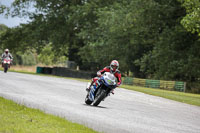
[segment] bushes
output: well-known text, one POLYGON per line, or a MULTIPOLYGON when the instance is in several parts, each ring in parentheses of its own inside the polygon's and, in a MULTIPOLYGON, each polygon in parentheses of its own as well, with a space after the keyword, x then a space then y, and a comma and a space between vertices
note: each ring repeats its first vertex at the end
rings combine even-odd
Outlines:
MULTIPOLYGON (((52 49, 52 46, 50 45, 48 45, 45 47, 38 53, 34 49, 30 50, 16 52, 16 53, 12 50, 10 50, 11 54, 12 54, 14 59, 13 60, 13 65, 19 65, 30 66, 38 64, 40 64, 48 66, 56 65, 59 66, 65 66, 66 64, 67 57, 65 56, 56 54, 52 49)), ((4 53, 3 52, 3 49, 0 49, 0 54, 4 53)))
POLYGON ((187 86, 186 89, 187 87, 186 92, 192 93, 196 93, 200 94, 200 81, 195 81, 197 82, 187 82, 187 86))
POLYGON ((25 65, 31 66, 32 65, 36 65, 37 64, 36 59, 36 58, 33 53, 29 52, 22 55, 22 64, 25 65))
POLYGON ((57 64, 56 65, 62 64, 62 65, 66 62, 67 58, 66 56, 56 54, 53 50, 52 46, 49 44, 47 45, 46 45, 38 55, 38 63, 39 63, 49 66, 57 64))
POLYGON ((36 57, 32 52, 27 52, 23 54, 18 52, 19 53, 13 53, 13 59, 14 57, 13 64, 16 65, 22 65, 29 66, 36 65, 37 64, 36 57))

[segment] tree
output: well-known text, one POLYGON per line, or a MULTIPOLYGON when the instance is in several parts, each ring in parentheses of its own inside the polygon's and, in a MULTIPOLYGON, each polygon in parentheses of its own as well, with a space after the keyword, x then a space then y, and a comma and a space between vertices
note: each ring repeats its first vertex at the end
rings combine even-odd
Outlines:
MULTIPOLYGON (((89 8, 87 3, 92 3, 96 5, 96 7, 100 6, 109 5, 113 1, 105 1, 99 0, 95 2, 85 1, 80 0, 72 1, 61 1, 47 0, 43 1, 31 0, 23 1, 25 0, 16 0, 13 4, 14 9, 11 13, 12 16, 19 16, 24 17, 28 16, 32 22, 25 26, 22 26, 22 30, 24 28, 31 32, 27 36, 27 38, 30 38, 30 41, 35 41, 34 46, 38 49, 39 53, 41 48, 45 47, 45 44, 52 43, 53 51, 60 55, 67 55, 70 61, 74 61, 82 68, 83 63, 78 53, 80 48, 84 46, 85 44, 83 40, 77 36, 77 35, 88 22, 94 22, 96 18, 94 11, 95 7, 89 8), (26 9, 30 6, 35 6, 35 12, 32 12, 26 9), (84 9, 83 16, 78 14, 81 14, 82 9, 84 9)), ((24 42, 27 43, 25 39, 24 42)))
MULTIPOLYGON (((74 30, 75 24, 71 21, 70 20, 70 13, 74 12, 73 7, 83 3, 81 2, 85 2, 80 0, 74 1, 60 1, 48 0, 44 1, 30 0, 25 1, 23 0, 18 0, 14 1, 13 6, 14 7, 13 12, 11 12, 12 16, 16 16, 27 17, 27 16, 31 19, 30 23, 21 27, 22 29, 26 29, 30 32, 27 36, 30 40, 28 41, 34 42, 32 47, 35 46, 38 52, 41 52, 41 49, 47 44, 51 42, 53 47, 53 51, 57 53, 59 55, 65 55, 69 57, 69 60, 74 60, 78 62, 79 64, 79 59, 77 54, 75 54, 77 50, 78 52, 79 47, 83 45, 80 40, 76 37, 76 31, 74 30), (34 12, 27 10, 26 9, 30 6, 36 7, 34 12)), ((24 42, 28 43, 25 39, 24 42)))
POLYGON ((200 5, 200 1, 198 0, 177 0, 181 2, 183 7, 185 8, 187 13, 186 16, 185 15, 181 21, 181 24, 189 31, 192 33, 197 33, 200 37, 200 7, 199 9, 200 5))
POLYGON ((12 15, 25 16, 30 17, 31 21, 27 24, 23 24, 18 27, 6 30, 0 37, 0 43, 4 46, 12 47, 15 51, 35 48, 38 54, 42 53, 48 44, 51 44, 51 50, 58 56, 66 55, 70 61, 74 61, 84 70, 97 70, 109 64, 111 60, 115 59, 119 60, 120 66, 120 70, 128 75, 131 71, 135 77, 163 79, 173 80, 198 81, 200 75, 198 70, 199 66, 199 36, 189 33, 199 33, 199 16, 199 1, 192 0, 188 1, 184 0, 135 0, 97 0, 93 1, 81 0, 70 1, 56 0, 45 0, 41 1, 35 0, 16 0, 13 4, 13 10, 12 15), (35 12, 29 11, 25 8, 31 5, 35 7, 35 12))
POLYGON ((2 24, 0 24, 0 34, 6 31, 8 28, 6 25, 2 24))
POLYGON ((52 50, 52 44, 49 44, 45 46, 42 50, 38 56, 38 63, 40 63, 46 65, 53 65, 58 64, 56 65, 61 64, 63 65, 63 63, 65 63, 67 59, 65 56, 59 56, 55 54, 52 50))

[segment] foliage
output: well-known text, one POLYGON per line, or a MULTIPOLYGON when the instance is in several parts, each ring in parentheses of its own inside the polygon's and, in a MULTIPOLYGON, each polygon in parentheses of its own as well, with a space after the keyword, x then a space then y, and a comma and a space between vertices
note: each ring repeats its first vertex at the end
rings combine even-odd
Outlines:
POLYGON ((174 29, 168 29, 163 32, 159 39, 159 40, 153 50, 146 55, 140 60, 136 61, 141 67, 141 71, 145 72, 145 73, 153 78, 171 80, 171 79, 175 80, 190 81, 197 81, 199 77, 200 73, 199 69, 198 69, 200 66, 199 61, 200 63, 200 55, 197 49, 200 49, 199 40, 198 42, 197 37, 195 37, 191 34, 183 30, 180 30, 181 27, 177 27, 174 29), (188 43, 183 43, 183 42, 187 42, 188 43))
POLYGON ((24 53, 18 52, 13 54, 13 64, 16 65, 20 65, 29 66, 36 65, 37 64, 36 57, 33 52, 29 51, 28 51, 24 53))
POLYGON ((63 63, 68 59, 64 56, 60 56, 56 54, 53 52, 52 51, 52 46, 50 45, 48 45, 44 47, 41 52, 38 56, 38 63, 44 64, 47 65, 53 65, 63 63))
POLYGON ((69 61, 74 61, 79 65, 81 70, 89 70, 96 71, 109 64, 111 60, 116 59, 120 61, 120 70, 127 75, 131 72, 136 77, 161 79, 170 80, 181 80, 191 82, 199 81, 200 71, 199 72, 200 56, 199 51, 200 47, 199 36, 199 0, 167 0, 163 1, 157 0, 122 0, 97 0, 93 1, 79 0, 74 1, 48 0, 43 1, 33 0, 15 0, 12 8, 9 13, 13 16, 28 17, 32 21, 14 28, 9 28, 0 34, 0 40, 1 48, 9 47, 13 52, 22 51, 26 51, 35 49, 40 58, 40 62, 45 62, 45 64, 53 64, 52 60, 56 57, 66 56, 69 61), (31 11, 26 8, 34 7, 36 11, 31 11), (51 43, 51 48, 47 46, 51 43))
POLYGON ((5 11, 6 10, 6 6, 1 4, 1 1, 0 3, 0 14, 3 14, 5 11))
POLYGON ((0 24, 0 34, 6 31, 8 28, 6 25, 2 24, 0 24))
POLYGON ((200 35, 200 0, 177 0, 181 2, 183 7, 185 7, 187 13, 181 21, 181 24, 189 31, 193 33, 198 33, 199 37, 200 35))

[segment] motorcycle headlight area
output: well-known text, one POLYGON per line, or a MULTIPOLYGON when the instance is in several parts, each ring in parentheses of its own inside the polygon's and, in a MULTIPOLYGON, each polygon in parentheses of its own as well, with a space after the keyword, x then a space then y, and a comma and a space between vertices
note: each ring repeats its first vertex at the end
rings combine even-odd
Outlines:
POLYGON ((114 82, 111 80, 107 78, 105 78, 106 83, 110 85, 114 85, 114 82))

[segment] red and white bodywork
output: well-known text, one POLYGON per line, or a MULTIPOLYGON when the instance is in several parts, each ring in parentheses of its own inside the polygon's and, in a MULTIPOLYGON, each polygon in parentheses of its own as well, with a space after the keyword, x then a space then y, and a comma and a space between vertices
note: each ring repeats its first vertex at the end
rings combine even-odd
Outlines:
POLYGON ((3 64, 7 64, 10 65, 11 63, 11 59, 9 58, 5 58, 3 62, 3 64))
POLYGON ((2 64, 4 68, 4 69, 5 74, 8 70, 9 67, 10 69, 11 62, 12 60, 8 57, 3 60, 3 64, 2 64))

